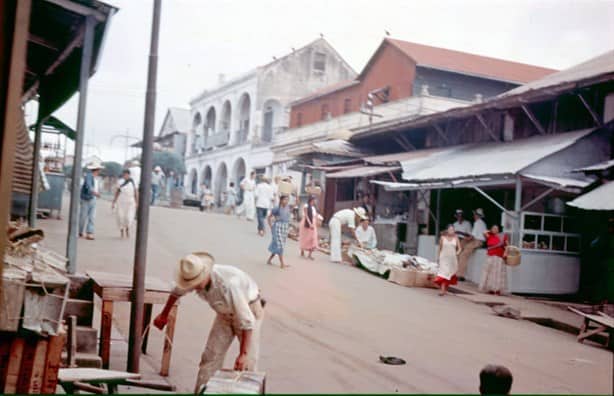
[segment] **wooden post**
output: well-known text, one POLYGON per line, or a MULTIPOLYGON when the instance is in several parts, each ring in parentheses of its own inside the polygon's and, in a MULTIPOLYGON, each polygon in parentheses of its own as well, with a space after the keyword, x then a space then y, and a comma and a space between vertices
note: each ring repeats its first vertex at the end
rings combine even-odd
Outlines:
POLYGON ((21 364, 24 351, 25 344, 25 340, 21 337, 16 337, 13 342, 11 347, 10 354, 10 358, 6 372, 6 381, 5 381, 3 393, 8 394, 12 394, 17 393, 17 385, 19 378, 21 364))
POLYGON ((113 305, 113 301, 107 301, 103 300, 102 304, 101 325, 100 332, 99 351, 99 355, 102 359, 102 365, 104 369, 109 369, 111 335, 112 325, 113 305))
POLYGON ((40 187, 40 167, 42 135, 42 126, 44 121, 41 117, 41 107, 39 104, 38 115, 35 130, 35 136, 33 152, 32 181, 30 193, 29 208, 29 223, 30 227, 35 227, 36 225, 38 202, 38 195, 40 187))
POLYGON ((27 394, 40 394, 42 387, 44 379, 45 364, 47 355, 48 341, 37 336, 37 345, 36 345, 33 363, 32 370, 29 382, 28 390, 27 394))
MULTIPOLYGON (((145 304, 144 311, 143 326, 144 330, 151 323, 152 309, 153 305, 151 304, 145 304)), ((144 335, 143 333, 143 337, 141 351, 143 354, 147 354, 147 349, 148 341, 151 330, 150 327, 144 335)))
POLYGON ((67 344, 67 361, 68 367, 77 367, 76 363, 77 345, 77 319, 75 315, 70 315, 68 318, 68 329, 67 344))
POLYGON ((55 336, 50 337, 47 350, 47 356, 44 374, 44 378, 40 393, 43 394, 55 394, 58 381, 58 375, 61 362, 61 355, 66 338, 66 334, 62 333, 55 336))
POLYGON ((514 210, 516 217, 514 220, 515 228, 514 232, 512 236, 512 243, 520 247, 520 237, 521 229, 520 231, 521 221, 522 199, 522 182, 520 177, 516 177, 515 186, 515 191, 514 210))
POLYGON ((165 337, 160 375, 163 376, 168 376, 172 351, 172 343, 174 336, 174 330, 176 321, 177 311, 178 306, 174 305, 169 314, 169 319, 166 328, 166 337, 165 337))

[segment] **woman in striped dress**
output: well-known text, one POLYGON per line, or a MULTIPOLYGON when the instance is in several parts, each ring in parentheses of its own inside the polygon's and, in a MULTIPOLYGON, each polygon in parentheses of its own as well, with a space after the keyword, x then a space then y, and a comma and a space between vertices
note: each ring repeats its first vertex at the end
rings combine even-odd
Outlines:
POLYGON ((282 269, 289 266, 284 263, 283 254, 285 243, 286 243, 291 215, 290 209, 288 205, 289 198, 286 194, 280 197, 280 205, 272 210, 267 219, 269 225, 271 229, 272 239, 271 243, 269 246, 269 250, 271 254, 266 264, 272 264, 272 260, 276 254, 279 258, 282 269))

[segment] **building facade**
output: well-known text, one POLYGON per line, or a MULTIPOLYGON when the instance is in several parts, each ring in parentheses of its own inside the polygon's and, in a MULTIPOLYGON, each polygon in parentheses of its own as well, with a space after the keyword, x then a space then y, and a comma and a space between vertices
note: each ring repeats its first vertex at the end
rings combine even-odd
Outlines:
POLYGON ((327 41, 321 38, 285 56, 227 82, 221 75, 218 86, 203 92, 190 102, 190 131, 188 135, 186 153, 186 168, 189 176, 184 180, 187 193, 197 194, 200 185, 205 184, 211 187, 219 203, 230 182, 237 184, 252 168, 260 173, 273 174, 272 163, 273 156, 270 146, 276 135, 287 129, 289 122, 289 103, 326 86, 354 78, 356 74, 327 41))

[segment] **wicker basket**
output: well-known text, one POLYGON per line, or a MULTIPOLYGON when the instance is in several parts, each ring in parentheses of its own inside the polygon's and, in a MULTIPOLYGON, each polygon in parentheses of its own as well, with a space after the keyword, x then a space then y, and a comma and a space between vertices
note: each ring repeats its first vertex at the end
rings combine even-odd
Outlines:
POLYGON ((521 261, 521 253, 519 248, 511 245, 506 247, 506 259, 505 261, 508 266, 516 266, 520 265, 521 261))
POLYGON ((289 195, 293 193, 294 191, 294 187, 292 183, 285 181, 281 181, 278 186, 278 190, 281 195, 289 195))

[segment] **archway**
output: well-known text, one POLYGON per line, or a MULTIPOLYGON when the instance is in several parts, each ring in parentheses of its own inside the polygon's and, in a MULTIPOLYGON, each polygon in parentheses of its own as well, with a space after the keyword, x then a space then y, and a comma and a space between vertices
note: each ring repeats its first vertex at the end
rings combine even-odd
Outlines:
POLYGON ((235 162, 232 169, 231 177, 230 181, 235 183, 235 188, 238 193, 238 204, 240 204, 243 198, 242 193, 243 192, 240 188, 240 183, 246 175, 246 164, 244 159, 240 157, 235 162))
POLYGON ((249 94, 245 93, 240 97, 238 108, 239 108, 238 117, 238 130, 237 143, 240 144, 246 143, 249 135, 250 126, 251 104, 251 100, 249 94))
POLYGON ((222 204, 223 194, 226 190, 228 182, 228 175, 226 163, 222 162, 218 167, 215 178, 215 188, 214 190, 216 202, 219 206, 222 204))
POLYGON ((226 100, 224 104, 222 110, 221 118, 220 123, 220 128, 219 128, 222 133, 229 133, 231 129, 231 105, 230 101, 226 100))
POLYGON ((208 111, 206 116, 205 127, 205 136, 210 136, 214 134, 215 134, 216 118, 216 112, 214 107, 211 107, 208 111))
POLYGON ((191 149, 191 153, 196 153, 199 145, 199 137, 202 125, 202 115, 198 111, 194 116, 192 124, 192 130, 191 149))
POLYGON ((201 184, 205 184, 206 185, 211 189, 212 187, 212 183, 211 185, 212 179, 212 171, 211 167, 208 165, 203 169, 201 177, 201 184))
POLYGON ((282 123, 282 120, 281 120, 283 108, 281 104, 278 100, 274 99, 269 99, 264 103, 263 108, 262 132, 261 137, 262 142, 271 142, 277 130, 282 123))
POLYGON ((190 172, 190 190, 191 194, 198 194, 198 177, 197 170, 193 168, 190 172))

